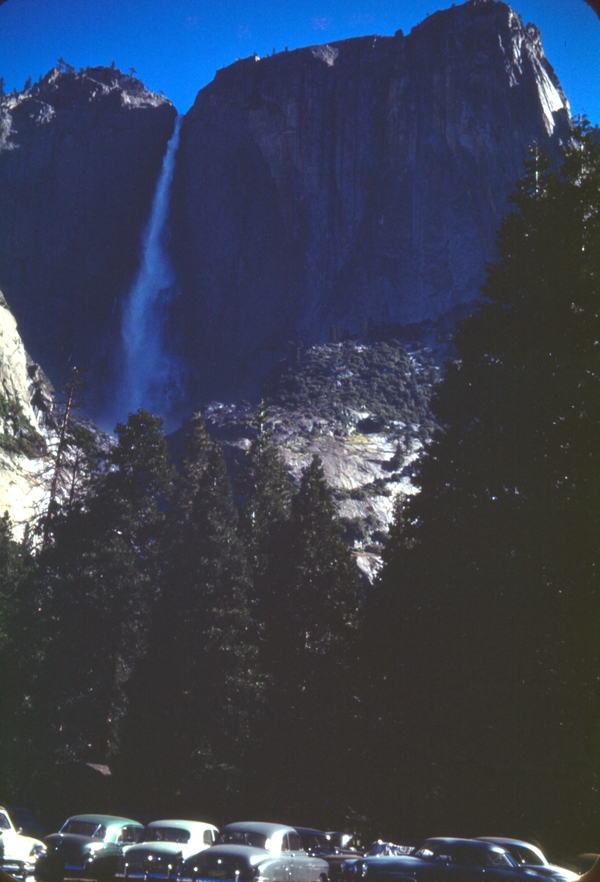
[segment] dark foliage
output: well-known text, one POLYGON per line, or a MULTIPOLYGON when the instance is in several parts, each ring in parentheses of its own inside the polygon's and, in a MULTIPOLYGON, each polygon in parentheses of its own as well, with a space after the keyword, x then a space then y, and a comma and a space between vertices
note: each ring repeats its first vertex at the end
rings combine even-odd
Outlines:
POLYGON ((438 370, 431 357, 420 351, 409 353, 397 339, 374 344, 358 343, 354 341, 312 347, 297 360, 291 359, 278 365, 267 382, 265 392, 270 402, 315 413, 337 414, 343 422, 345 409, 367 410, 380 420, 380 430, 404 424, 410 436, 417 435, 427 440, 434 426, 429 406, 432 389, 438 378, 438 370))
POLYGON ((554 172, 536 149, 514 199, 516 210, 507 217, 499 235, 500 262, 490 267, 479 311, 463 323, 456 340, 458 358, 448 369, 432 406, 447 430, 433 442, 420 468, 421 494, 410 501, 387 546, 386 565, 368 624, 375 668, 387 676, 379 739, 388 756, 410 755, 410 763, 396 762, 396 776, 383 783, 389 810, 407 818, 407 806, 394 790, 401 778, 411 806, 412 821, 443 823, 445 832, 480 833, 492 827, 525 837, 534 833, 565 848, 584 850, 599 817, 597 736, 600 723, 598 629, 600 625, 597 574, 600 490, 598 460, 600 445, 600 288, 600 146, 585 125, 578 130, 559 170, 554 172))

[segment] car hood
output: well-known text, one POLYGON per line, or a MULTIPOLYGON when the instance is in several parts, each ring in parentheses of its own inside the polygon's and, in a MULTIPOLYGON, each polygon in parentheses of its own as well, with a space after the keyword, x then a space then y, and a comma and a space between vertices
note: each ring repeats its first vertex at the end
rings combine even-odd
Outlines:
POLYGON ((574 880, 579 879, 579 875, 573 871, 567 869, 556 865, 549 864, 545 866, 527 864, 522 866, 522 868, 535 873, 539 876, 555 880, 558 882, 574 882, 574 880))
POLYGON ((375 855, 359 859, 364 866, 367 865, 370 873, 371 871, 385 873, 396 866, 407 867, 412 867, 434 862, 425 859, 408 855, 375 855))
POLYGON ((221 845, 214 845, 202 852, 198 851, 195 854, 202 856, 207 856, 211 861, 220 857, 240 859, 253 865, 269 859, 279 857, 279 853, 273 854, 265 849, 245 845, 227 844, 221 845))
POLYGON ((5 831, 0 831, 0 844, 3 840, 7 844, 16 840, 20 843, 27 843, 32 848, 35 846, 41 846, 45 847, 44 842, 33 837, 28 836, 24 834, 20 834, 15 831, 3 830, 5 831))
POLYGON ((101 842, 104 844, 103 840, 78 834, 70 833, 55 833, 45 837, 45 843, 52 843, 57 845, 63 842, 73 844, 78 844, 83 847, 91 843, 96 843, 101 842))
POLYGON ((163 841, 149 841, 135 844, 127 850, 127 856, 128 860, 148 854, 165 855, 177 855, 181 853, 190 853, 190 848, 195 849, 194 853, 198 850, 194 843, 186 843, 163 841))

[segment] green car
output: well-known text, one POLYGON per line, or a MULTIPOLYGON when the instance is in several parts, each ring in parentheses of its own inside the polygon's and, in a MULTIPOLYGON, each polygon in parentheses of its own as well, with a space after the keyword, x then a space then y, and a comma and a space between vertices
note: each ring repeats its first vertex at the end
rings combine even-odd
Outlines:
POLYGON ((114 877, 119 859, 142 835, 145 827, 140 823, 130 819, 108 815, 82 814, 67 819, 59 831, 46 837, 47 854, 36 861, 35 877, 42 882, 61 882, 65 876, 94 879, 100 882, 106 882, 114 877))

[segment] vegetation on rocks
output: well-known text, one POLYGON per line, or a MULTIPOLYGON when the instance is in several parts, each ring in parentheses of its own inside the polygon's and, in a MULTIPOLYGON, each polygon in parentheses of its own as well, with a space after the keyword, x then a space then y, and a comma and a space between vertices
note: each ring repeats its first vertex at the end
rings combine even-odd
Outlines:
POLYGON ((0 448, 8 452, 23 455, 32 459, 42 456, 46 450, 46 444, 44 439, 32 425, 24 413, 23 408, 20 402, 3 394, 0 394, 0 448))
POLYGON ((349 423, 348 411, 367 412, 363 429, 367 431, 393 431, 426 440, 435 427, 429 406, 432 390, 439 377, 439 370, 430 355, 423 351, 410 352, 397 340, 373 343, 361 343, 351 339, 343 342, 317 345, 296 356, 296 348, 288 360, 282 362, 274 369, 265 386, 265 394, 270 403, 301 410, 316 417, 321 415, 338 418, 342 425, 349 423))

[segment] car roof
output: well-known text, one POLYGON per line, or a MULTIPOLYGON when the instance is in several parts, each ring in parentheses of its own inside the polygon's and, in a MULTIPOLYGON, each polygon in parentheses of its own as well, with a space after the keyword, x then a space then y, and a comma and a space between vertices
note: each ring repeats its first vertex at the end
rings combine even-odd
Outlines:
POLYGON ((175 826, 192 831, 200 829, 211 829, 216 830, 217 828, 213 825, 209 823, 200 821, 194 821, 182 819, 162 819, 160 820, 155 820, 146 825, 147 827, 152 828, 167 826, 175 826))
POLYGON ((477 837, 478 839, 499 845, 508 844, 506 845, 522 846, 531 849, 541 856, 544 857, 542 850, 536 845, 530 842, 523 840, 504 837, 477 837))
POLYGON ((143 827, 144 825, 137 821, 127 818, 109 815, 99 814, 80 814, 78 815, 69 816, 63 824, 72 820, 100 824, 107 826, 119 824, 135 825, 133 826, 143 827))
POLYGON ((222 828, 222 832, 236 830, 242 832, 254 832, 262 834, 269 838, 276 834, 282 834, 286 832, 296 832, 296 828, 281 824, 260 822, 243 821, 231 823, 222 828))
POLYGON ((491 842, 483 838, 473 839, 469 838, 447 837, 434 837, 426 840, 421 847, 424 847, 431 844, 452 845, 469 845, 484 849, 492 846, 499 850, 503 850, 500 843, 491 842))
POLYGON ((326 833, 320 830, 314 828, 302 827, 295 827, 294 830, 300 834, 313 834, 321 836, 324 836, 328 838, 326 833))

